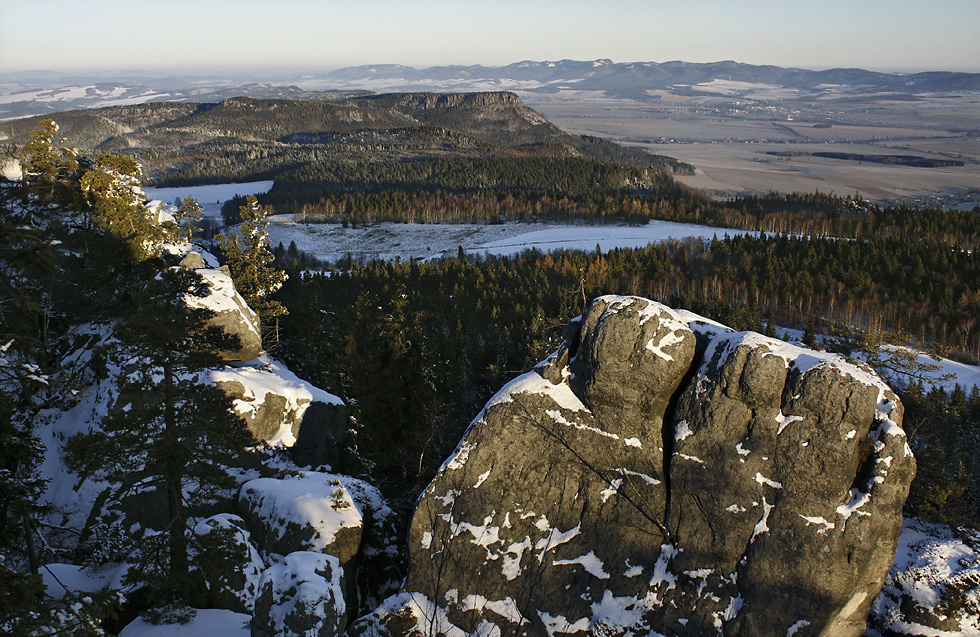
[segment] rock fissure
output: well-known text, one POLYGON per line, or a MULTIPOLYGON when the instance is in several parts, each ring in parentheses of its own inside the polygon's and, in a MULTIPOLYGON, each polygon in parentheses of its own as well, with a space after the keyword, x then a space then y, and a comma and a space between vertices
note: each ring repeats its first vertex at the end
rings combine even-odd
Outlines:
POLYGON ((667 403, 664 413, 661 431, 663 460, 662 467, 662 472, 665 491, 663 514, 664 527, 670 528, 672 483, 671 478, 671 469, 678 432, 676 413, 678 402, 694 381, 702 364, 703 352, 698 352, 696 347, 694 356, 678 387, 671 396, 667 403))
MULTIPOLYGON (((588 460, 567 441, 564 436, 559 435, 555 430, 542 424, 526 407, 522 405, 525 417, 530 424, 548 437, 554 440, 567 451, 584 467, 598 478, 607 488, 612 487, 614 482, 617 478, 610 476, 588 460)), ((669 542, 670 535, 666 526, 641 504, 617 488, 617 495, 623 499, 648 521, 655 526, 662 536, 665 542, 669 542)))

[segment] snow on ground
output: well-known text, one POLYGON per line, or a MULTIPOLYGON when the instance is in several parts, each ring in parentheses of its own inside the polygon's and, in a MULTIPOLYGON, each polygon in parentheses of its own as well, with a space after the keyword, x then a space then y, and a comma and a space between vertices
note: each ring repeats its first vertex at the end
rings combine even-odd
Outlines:
POLYGON ((944 358, 938 361, 923 353, 917 357, 920 362, 939 365, 941 369, 931 373, 938 377, 949 374, 953 377, 949 380, 938 384, 949 392, 957 383, 968 394, 974 385, 980 386, 980 367, 953 361, 944 358))
POLYGON ((48 595, 58 598, 62 597, 67 593, 94 592, 111 589, 124 589, 123 580, 129 567, 128 563, 110 565, 100 570, 92 571, 81 566, 63 563, 50 563, 42 566, 39 570, 48 595))
POLYGON ((206 217, 220 217, 221 205, 236 196, 256 195, 268 192, 272 187, 274 182, 270 180, 263 181, 168 188, 146 187, 142 188, 150 200, 159 200, 167 204, 172 204, 177 197, 183 199, 189 196, 193 197, 202 207, 206 217))
POLYGON ((456 255, 460 246, 469 254, 514 255, 532 248, 545 252, 562 248, 593 251, 597 245, 604 251, 620 248, 636 248, 671 239, 722 237, 753 233, 739 230, 660 221, 652 221, 643 226, 610 225, 606 226, 567 225, 546 223, 467 224, 422 224, 380 223, 344 229, 341 224, 306 224, 294 222, 291 216, 272 216, 267 231, 271 245, 295 243, 299 250, 326 261, 337 261, 350 256, 356 260, 421 258, 426 259, 456 255))
MULTIPOLYGON (((905 519, 896 554, 896 558, 881 593, 876 599, 872 608, 873 623, 896 634, 941 637, 954 635, 980 637, 980 555, 944 526, 924 523, 913 519, 905 519), (920 623, 932 619, 943 618, 943 630, 920 623)), ((868 631, 868 635, 880 635, 877 629, 868 631)))
POLYGON ((141 619, 137 619, 125 627, 120 633, 120 637, 249 637, 250 631, 248 624, 251 616, 226 610, 210 609, 199 609, 193 619, 185 624, 169 624, 153 625, 141 619))

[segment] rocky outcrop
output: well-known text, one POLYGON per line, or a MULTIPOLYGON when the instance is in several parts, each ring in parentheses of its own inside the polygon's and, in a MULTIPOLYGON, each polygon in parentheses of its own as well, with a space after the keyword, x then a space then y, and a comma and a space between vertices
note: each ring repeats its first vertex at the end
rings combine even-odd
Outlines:
POLYGON ((599 634, 726 635, 858 635, 893 560, 902 521, 901 510, 915 467, 901 424, 902 408, 896 396, 866 368, 832 355, 741 332, 636 297, 601 297, 569 327, 564 345, 538 368, 508 384, 487 405, 419 501, 410 529, 411 570, 402 593, 356 624, 354 634, 405 634, 409 631, 509 635, 599 634))
POLYGON ((236 413, 243 419, 256 440, 290 448, 294 462, 302 466, 334 465, 337 461, 340 445, 348 426, 348 409, 341 399, 300 379, 283 365, 265 354, 261 354, 253 361, 232 364, 210 372, 209 380, 233 399, 236 413))
POLYGON ((193 530, 197 540, 193 543, 193 553, 191 557, 191 567, 194 579, 200 579, 206 592, 208 606, 243 613, 251 613, 259 590, 260 577, 265 569, 265 565, 256 548, 252 545, 250 535, 241 517, 229 514, 217 514, 198 523, 193 530))
POLYGON ((251 625, 254 636, 295 634, 328 636, 341 635, 350 615, 368 610, 365 606, 379 590, 389 595, 395 587, 384 583, 400 575, 392 570, 391 556, 395 555, 393 513, 376 488, 349 476, 311 472, 291 472, 281 478, 261 478, 249 481, 241 489, 238 508, 262 555, 271 566, 262 574, 251 625))
POLYGON ((200 253, 191 251, 184 256, 180 262, 179 266, 188 269, 204 269, 208 267, 203 257, 200 253))
POLYGON ((343 482, 353 478, 324 473, 307 473, 280 478, 261 478, 247 482, 242 488, 239 497, 239 507, 261 551, 284 556, 297 551, 314 551, 335 556, 343 566, 354 558, 360 546, 362 534, 363 516, 343 482))
POLYGON ((183 260, 207 282, 211 293, 204 298, 188 297, 187 302, 190 307, 201 307, 209 309, 214 312, 214 316, 209 320, 209 324, 221 328, 224 333, 237 338, 238 346, 230 349, 220 351, 219 355, 226 361, 247 361, 255 359, 262 351, 262 345, 260 321, 257 315, 237 292, 231 277, 224 269, 193 268, 198 261, 189 255, 183 260))
POLYGON ((252 637, 279 637, 285 635, 302 635, 310 637, 335 637, 341 634, 346 623, 347 608, 341 585, 343 571, 336 557, 319 553, 296 552, 285 557, 282 563, 272 566, 263 574, 260 593, 250 624, 252 637))

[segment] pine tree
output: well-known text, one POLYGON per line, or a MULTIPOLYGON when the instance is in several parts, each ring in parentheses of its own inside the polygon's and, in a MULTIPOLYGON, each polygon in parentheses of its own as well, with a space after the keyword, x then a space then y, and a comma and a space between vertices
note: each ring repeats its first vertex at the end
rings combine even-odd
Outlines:
POLYGON ((201 223, 203 219, 203 210, 193 197, 189 196, 181 201, 179 197, 175 200, 180 202, 175 218, 179 228, 182 225, 185 241, 191 242, 196 235, 202 230, 201 223))
POLYGON ((96 226, 124 241, 127 245, 132 259, 138 261, 152 256, 157 250, 164 232, 143 205, 144 199, 140 186, 142 174, 140 164, 128 156, 101 156, 93 168, 82 177, 81 187, 87 196, 96 226))
POLYGON ((47 382, 40 377, 38 381, 31 381, 11 348, 14 340, 0 346, 0 630, 21 626, 25 616, 40 602, 43 585, 38 572, 39 564, 35 546, 34 527, 36 520, 46 509, 38 503, 46 485, 38 475, 37 468, 43 456, 43 447, 30 429, 29 411, 24 410, 24 399, 30 397, 32 383, 47 382))
POLYGON ((37 467, 43 455, 43 448, 32 431, 32 423, 39 401, 34 399, 49 382, 40 365, 44 357, 38 346, 37 330, 41 291, 53 277, 54 267, 50 241, 41 231, 29 225, 29 214, 17 202, 23 184, 14 184, 0 178, 0 557, 0 590, 5 591, 0 603, 0 615, 4 615, 10 606, 8 594, 28 599, 36 596, 38 560, 34 549, 33 524, 44 508, 37 503, 45 485, 37 474, 37 467), (29 574, 17 570, 22 565, 28 566, 29 574))
POLYGON ((51 223, 43 229, 31 226, 39 202, 47 202, 42 212, 62 211, 54 200, 66 193, 55 194, 57 176, 42 191, 37 180, 29 186, 0 178, 0 633, 13 635, 58 634, 91 635, 102 634, 97 618, 115 601, 113 593, 57 597, 47 596, 38 568, 50 555, 50 546, 40 539, 44 516, 51 510, 42 500, 47 483, 39 471, 45 448, 33 430, 39 411, 56 403, 62 384, 51 372, 47 354, 48 304, 45 298, 55 277, 55 256, 52 248, 51 223))
POLYGON ((69 466, 84 477, 97 472, 120 485, 113 497, 121 497, 137 484, 142 491, 149 486, 166 493, 166 535, 157 537, 160 551, 142 551, 146 564, 131 573, 133 581, 150 583, 150 590, 162 596, 158 602, 179 604, 187 593, 188 561, 186 508, 234 484, 221 463, 229 453, 240 452, 253 442, 247 429, 235 415, 229 397, 200 379, 200 372, 217 363, 216 349, 225 346, 216 328, 206 327, 211 310, 187 307, 186 296, 205 297, 208 293, 207 283, 194 271, 174 267, 147 278, 144 289, 134 299, 135 314, 118 326, 116 333, 124 346, 122 354, 130 356, 135 368, 120 382, 120 406, 96 430, 73 437, 65 444, 69 466), (154 573, 163 574, 158 582, 154 573))
POLYGON ((41 120, 38 127, 29 133, 29 139, 17 155, 21 163, 24 202, 45 206, 51 203, 71 203, 74 188, 71 182, 80 166, 75 150, 66 146, 67 140, 58 138, 59 127, 52 119, 41 120))
POLYGON ((271 297, 282 285, 287 278, 286 273, 271 265, 275 258, 268 246, 267 234, 265 230, 268 224, 265 212, 254 196, 249 196, 239 210, 242 220, 235 235, 219 235, 221 249, 225 257, 237 290, 265 324, 270 320, 286 314, 286 308, 271 297))

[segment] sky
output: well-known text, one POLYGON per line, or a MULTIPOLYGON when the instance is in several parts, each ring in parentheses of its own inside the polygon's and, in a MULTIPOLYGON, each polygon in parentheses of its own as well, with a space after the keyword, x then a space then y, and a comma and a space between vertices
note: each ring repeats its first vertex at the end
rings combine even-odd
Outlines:
POLYGON ((43 70, 67 72, 142 69, 166 73, 222 71, 320 71, 365 64, 402 64, 419 68, 448 64, 500 66, 524 60, 580 60, 712 62, 722 60, 812 69, 852 67, 891 72, 939 70, 980 72, 980 0, 493 0, 29 0, 0 0, 0 72, 43 70))

